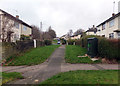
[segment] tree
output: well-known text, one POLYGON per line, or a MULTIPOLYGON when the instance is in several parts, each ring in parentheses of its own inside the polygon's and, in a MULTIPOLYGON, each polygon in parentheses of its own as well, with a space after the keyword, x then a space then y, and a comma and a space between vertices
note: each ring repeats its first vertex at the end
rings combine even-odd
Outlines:
POLYGON ((34 25, 32 25, 32 38, 38 40, 43 40, 42 34, 44 33, 39 29, 40 28, 34 25))
POLYGON ((56 37, 56 33, 51 27, 51 25, 48 29, 48 34, 51 36, 51 40, 52 39, 56 37))
POLYGON ((13 20, 11 19, 13 18, 11 18, 5 14, 3 15, 2 16, 2 20, 0 20, 2 24, 2 26, 1 30, 2 28, 1 33, 1 38, 2 42, 11 42, 11 38, 13 37, 14 29, 13 28, 15 25, 13 20))
POLYGON ((82 29, 78 29, 75 33, 74 31, 74 35, 78 35, 83 33, 85 31, 82 29))
POLYGON ((67 34, 67 36, 69 39, 71 35, 72 37, 73 32, 71 28, 67 34))
POLYGON ((47 31, 43 32, 43 39, 46 40, 51 40, 56 37, 56 32, 50 27, 52 26, 50 26, 47 31))

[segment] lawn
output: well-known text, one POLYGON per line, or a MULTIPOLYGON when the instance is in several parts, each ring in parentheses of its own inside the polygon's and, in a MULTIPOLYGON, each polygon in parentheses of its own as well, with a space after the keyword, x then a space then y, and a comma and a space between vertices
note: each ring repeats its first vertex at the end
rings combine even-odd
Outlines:
POLYGON ((14 65, 12 66, 17 65, 15 66, 22 65, 36 65, 42 63, 47 60, 49 56, 53 53, 55 49, 59 47, 61 45, 49 45, 51 46, 46 46, 33 49, 28 52, 27 51, 24 55, 20 56, 19 56, 14 59, 9 63, 7 64, 10 65, 14 65))
POLYGON ((54 40, 53 39, 52 44, 57 44, 58 40, 54 40))
POLYGON ((68 63, 100 63, 100 61, 99 60, 94 62, 89 58, 87 57, 77 57, 80 56, 84 56, 87 52, 86 48, 83 48, 79 46, 73 45, 68 45, 66 46, 65 57, 65 61, 68 63))
POLYGON ((41 83, 39 84, 98 84, 96 85, 101 84, 118 84, 118 70, 79 70, 77 71, 73 71, 61 73, 56 75, 41 83))
POLYGON ((12 72, 8 73, 3 72, 1 73, 2 75, 2 83, 0 83, 0 84, 4 84, 11 81, 18 79, 23 79, 23 75, 22 77, 21 73, 16 72, 12 72))

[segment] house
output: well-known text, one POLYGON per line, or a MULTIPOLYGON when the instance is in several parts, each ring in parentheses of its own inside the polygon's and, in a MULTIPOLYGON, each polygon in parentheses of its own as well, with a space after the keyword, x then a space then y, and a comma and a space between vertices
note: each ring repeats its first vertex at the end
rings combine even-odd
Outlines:
POLYGON ((100 36, 102 36, 108 38, 113 38, 117 39, 120 38, 120 12, 116 14, 112 14, 112 17, 111 17, 103 22, 97 26, 97 33, 96 34, 100 36))
POLYGON ((79 35, 74 35, 69 38, 72 39, 74 40, 77 39, 77 40, 80 39, 82 34, 77 34, 79 35))
POLYGON ((2 39, 7 37, 8 33, 7 34, 8 29, 10 33, 11 30, 12 33, 10 37, 11 37, 10 40, 12 42, 16 42, 16 40, 20 40, 21 36, 21 35, 30 36, 32 33, 32 27, 26 23, 21 20, 20 20, 18 15, 15 17, 8 13, 0 9, 0 42, 2 42, 2 39), (4 35, 3 32, 3 27, 4 29, 4 35))
POLYGON ((86 35, 96 35, 97 29, 93 24, 93 27, 88 29, 86 32, 86 35))
POLYGON ((59 38, 63 39, 68 40, 68 38, 67 34, 64 35, 59 38))

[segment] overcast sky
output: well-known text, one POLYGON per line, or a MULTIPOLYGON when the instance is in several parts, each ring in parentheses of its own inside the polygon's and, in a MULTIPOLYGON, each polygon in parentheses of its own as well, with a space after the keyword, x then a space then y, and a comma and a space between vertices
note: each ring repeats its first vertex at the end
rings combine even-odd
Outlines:
POLYGON ((119 0, 0 0, 0 9, 1 9, 15 16, 16 14, 19 15, 22 20, 31 25, 33 24, 39 26, 40 28, 40 24, 41 20, 43 23, 43 27, 42 29, 43 31, 47 30, 50 25, 51 25, 54 30, 56 31, 57 35, 57 36, 61 36, 65 34, 71 29, 74 31, 75 31, 80 28, 81 28, 87 31, 88 27, 92 27, 92 25, 96 25, 96 26, 104 21, 110 17, 112 17, 111 16, 113 12, 113 2, 115 1, 115 13, 118 13, 118 2, 119 0))

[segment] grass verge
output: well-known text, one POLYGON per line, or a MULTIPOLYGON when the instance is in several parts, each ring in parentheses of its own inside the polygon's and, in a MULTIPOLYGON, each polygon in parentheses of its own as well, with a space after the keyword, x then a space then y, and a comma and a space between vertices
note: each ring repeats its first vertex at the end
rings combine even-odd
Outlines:
POLYGON ((90 63, 88 64, 95 63, 100 63, 101 61, 100 60, 96 61, 92 61, 90 58, 86 57, 77 57, 80 56, 84 56, 87 52, 86 48, 83 48, 79 46, 71 45, 67 45, 66 48, 65 57, 65 61, 68 63, 90 63))
POLYGON ((74 71, 66 72, 58 74, 43 82, 40 84, 98 84, 96 85, 103 84, 118 84, 118 70, 77 70, 79 71, 74 71))
POLYGON ((23 79, 23 75, 22 77, 21 73, 16 72, 12 72, 8 73, 3 72, 1 73, 2 75, 2 83, 0 83, 0 84, 4 84, 17 79, 23 79))
POLYGON ((14 66, 25 65, 36 65, 44 62, 45 60, 46 62, 46 58, 47 60, 49 56, 53 53, 55 49, 59 47, 61 45, 51 45, 49 46, 41 47, 33 49, 28 52, 27 52, 23 55, 22 56, 18 56, 9 63, 7 64, 10 65, 14 66))

